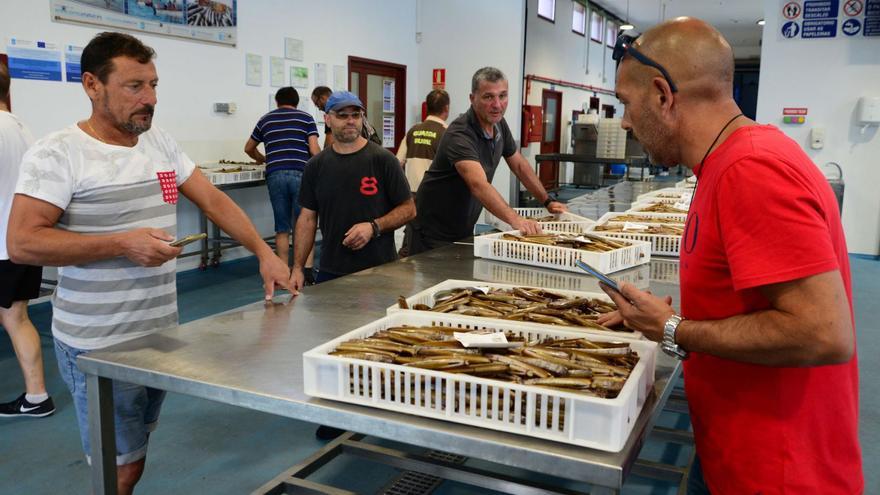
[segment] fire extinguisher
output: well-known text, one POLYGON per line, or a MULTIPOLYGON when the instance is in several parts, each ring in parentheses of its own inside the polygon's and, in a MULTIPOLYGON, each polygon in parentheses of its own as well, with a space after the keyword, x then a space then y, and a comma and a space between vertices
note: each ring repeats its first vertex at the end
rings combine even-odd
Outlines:
POLYGON ((421 120, 423 121, 427 119, 428 113, 427 106, 427 102, 423 100, 421 108, 421 120))

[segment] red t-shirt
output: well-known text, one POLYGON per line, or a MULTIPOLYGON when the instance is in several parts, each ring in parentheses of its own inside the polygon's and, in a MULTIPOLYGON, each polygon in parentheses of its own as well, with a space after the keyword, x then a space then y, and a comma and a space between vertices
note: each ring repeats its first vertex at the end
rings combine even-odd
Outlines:
MULTIPOLYGON (((770 303, 759 291, 760 286, 790 281, 839 269, 852 308, 851 282, 847 250, 835 196, 821 172, 795 142, 772 126, 754 126, 737 129, 695 170, 699 184, 691 205, 681 249, 681 315, 692 320, 716 320, 769 308, 770 303)), ((747 364, 694 352, 684 366, 685 383, 698 452, 710 491, 715 494, 860 494, 864 488, 858 432, 858 369, 855 355, 847 364, 811 367, 784 368, 747 364)))

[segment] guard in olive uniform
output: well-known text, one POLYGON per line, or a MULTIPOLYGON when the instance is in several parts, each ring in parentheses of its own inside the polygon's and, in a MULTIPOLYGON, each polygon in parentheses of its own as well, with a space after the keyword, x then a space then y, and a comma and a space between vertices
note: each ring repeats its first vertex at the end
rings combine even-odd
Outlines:
MULTIPOLYGON (((407 180, 414 198, 425 172, 430 166, 437 152, 440 140, 447 127, 446 120, 449 114, 450 99, 448 93, 441 89, 435 89, 428 94, 425 101, 428 115, 424 121, 413 126, 401 142, 396 156, 404 168, 407 180)), ((404 242, 398 254, 402 257, 408 256, 409 252, 408 240, 411 227, 408 222, 404 232, 404 242)))

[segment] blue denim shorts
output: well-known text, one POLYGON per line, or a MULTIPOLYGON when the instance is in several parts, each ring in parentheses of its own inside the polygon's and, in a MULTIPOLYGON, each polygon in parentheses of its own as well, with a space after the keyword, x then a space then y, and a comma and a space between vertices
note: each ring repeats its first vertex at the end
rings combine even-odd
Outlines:
POLYGON ((302 179, 302 171, 294 170, 278 170, 267 175, 266 180, 273 212, 276 233, 286 233, 292 231, 301 210, 298 200, 302 179))
MULTIPOLYGON (((117 452, 116 464, 121 465, 133 463, 145 457, 150 433, 156 428, 161 407, 166 392, 148 387, 114 381, 113 388, 116 446, 117 452)), ((76 358, 87 351, 71 347, 54 338, 56 356, 60 373, 72 395, 82 442, 83 449, 90 463, 90 452, 88 407, 85 374, 77 367, 76 358)))

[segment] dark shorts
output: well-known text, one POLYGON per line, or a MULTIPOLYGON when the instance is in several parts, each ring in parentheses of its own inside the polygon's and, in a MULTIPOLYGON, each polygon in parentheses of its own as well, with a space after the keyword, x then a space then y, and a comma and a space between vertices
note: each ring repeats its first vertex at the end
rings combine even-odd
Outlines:
POLYGON ((42 267, 16 264, 8 260, 0 260, 0 280, 4 281, 0 285, 0 307, 7 308, 11 307, 12 303, 16 301, 25 301, 37 298, 39 294, 42 276, 42 267))
POLYGON ((441 247, 453 244, 455 242, 433 239, 425 236, 423 231, 419 226, 416 220, 407 224, 405 231, 404 245, 407 246, 409 256, 418 254, 441 247))
POLYGON ((302 179, 302 171, 292 170, 279 170, 270 173, 266 178, 270 200, 273 209, 275 233, 286 233, 291 232, 293 228, 301 210, 298 200, 302 179))

